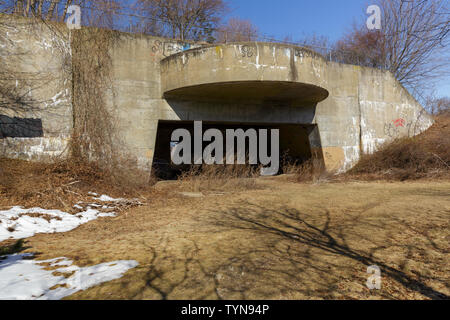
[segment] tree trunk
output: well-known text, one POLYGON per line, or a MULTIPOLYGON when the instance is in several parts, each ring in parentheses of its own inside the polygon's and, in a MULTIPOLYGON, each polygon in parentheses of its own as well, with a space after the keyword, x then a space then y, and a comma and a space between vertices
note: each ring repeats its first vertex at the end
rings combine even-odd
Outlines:
POLYGON ((42 17, 42 12, 43 2, 46 0, 40 0, 39 2, 38 11, 38 15, 41 19, 43 16, 42 17))
POLYGON ((23 13, 23 7, 24 3, 23 0, 17 0, 16 9, 17 10, 15 10, 18 15, 22 15, 23 13))
POLYGON ((65 5, 64 10, 62 17, 62 22, 64 22, 67 14, 68 7, 71 5, 72 1, 73 0, 67 0, 65 5))
POLYGON ((35 8, 36 4, 36 0, 31 0, 30 3, 30 14, 31 12, 31 11, 35 13, 36 11, 36 6, 35 8))
POLYGON ((31 4, 31 0, 27 0, 26 10, 24 15, 26 16, 30 16, 30 10, 31 4))
POLYGON ((50 20, 52 18, 53 14, 54 11, 56 6, 59 2, 61 0, 53 0, 50 5, 47 15, 46 20, 50 20))

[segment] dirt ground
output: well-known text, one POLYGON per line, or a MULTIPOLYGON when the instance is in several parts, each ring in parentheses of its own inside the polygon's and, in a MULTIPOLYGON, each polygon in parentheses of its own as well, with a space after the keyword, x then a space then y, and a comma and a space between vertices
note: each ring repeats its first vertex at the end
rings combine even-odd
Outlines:
POLYGON ((115 218, 103 218, 81 226, 71 232, 55 234, 40 234, 28 239, 25 245, 28 252, 39 252, 38 260, 65 256, 82 266, 123 259, 136 259, 140 264, 121 278, 73 295, 68 299, 430 299, 449 298, 450 291, 450 182, 363 182, 303 184, 277 180, 260 180, 258 189, 233 193, 211 194, 201 198, 174 197, 132 209, 115 218), (381 268, 382 282, 381 290, 370 290, 365 286, 368 278, 367 266, 377 265, 381 268))

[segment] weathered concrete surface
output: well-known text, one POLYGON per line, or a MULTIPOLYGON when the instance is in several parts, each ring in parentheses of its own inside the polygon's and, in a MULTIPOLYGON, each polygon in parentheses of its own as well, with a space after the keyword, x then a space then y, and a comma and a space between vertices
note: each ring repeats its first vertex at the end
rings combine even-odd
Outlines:
MULTIPOLYGON (((417 134, 432 125, 432 119, 389 72, 380 70, 330 62, 314 52, 301 48, 272 43, 240 43, 215 46, 178 42, 166 39, 130 34, 121 34, 120 38, 110 49, 112 60, 112 87, 109 93, 108 104, 115 117, 120 145, 125 152, 135 157, 142 168, 150 169, 155 151, 158 124, 159 120, 188 121, 197 120, 242 123, 267 123, 317 125, 309 134, 309 143, 314 154, 322 154, 328 170, 347 170, 357 161, 363 152, 372 152, 381 144, 397 137, 417 134)), ((71 116, 70 91, 58 96, 60 89, 50 84, 42 94, 42 99, 54 103, 41 114, 44 130, 44 137, 52 137, 50 129, 55 129, 55 138, 63 141, 70 134, 72 121, 71 116), (57 106, 63 108, 62 119, 55 120, 52 109, 57 106)), ((43 30, 41 42, 34 40, 33 46, 40 46, 38 54, 28 55, 26 60, 41 66, 46 61, 58 60, 59 54, 55 49, 56 45, 47 31, 43 30)), ((32 149, 38 159, 42 149, 29 147, 19 139, 0 139, 0 154, 8 156, 30 154, 32 149)), ((66 41, 63 47, 70 47, 66 41)), ((24 34, 30 31, 20 30, 24 34)))
POLYGON ((209 46, 190 50, 170 56, 161 61, 162 89, 165 98, 188 98, 198 100, 223 101, 243 103, 247 102, 273 104, 278 102, 286 106, 295 106, 310 105, 323 100, 328 96, 328 91, 324 88, 326 84, 323 72, 326 61, 316 53, 297 47, 290 47, 277 44, 252 42, 232 45, 209 46), (302 70, 297 69, 300 61, 304 62, 302 70))
POLYGON ((170 118, 166 114, 163 106, 165 102, 162 98, 161 89, 161 82, 160 61, 167 56, 199 45, 192 43, 182 43, 162 38, 128 34, 122 34, 111 50, 112 62, 112 73, 113 87, 110 93, 110 99, 109 103, 116 116, 116 121, 120 145, 124 153, 128 153, 134 156, 142 168, 151 168, 155 144, 158 120, 170 118))
POLYGON ((356 163, 362 153, 372 153, 382 144, 400 137, 417 135, 432 125, 432 118, 422 107, 393 76, 390 72, 376 69, 333 63, 328 63, 328 78, 330 94, 329 98, 318 104, 314 121, 319 127, 325 163, 329 169, 346 170, 356 163))
POLYGON ((306 49, 271 43, 243 43, 200 48, 187 51, 170 56, 161 61, 162 75, 162 90, 171 108, 181 120, 214 120, 231 121, 318 124, 320 138, 311 143, 314 147, 323 151, 325 164, 329 170, 347 170, 359 160, 360 154, 373 152, 377 146, 390 140, 402 136, 411 136, 420 133, 432 124, 432 119, 388 71, 335 63, 325 61, 323 57, 306 49), (293 87, 277 97, 266 88, 272 85, 276 88, 283 86, 293 87), (241 86, 242 90, 235 92, 235 88, 241 86), (228 94, 232 99, 224 98, 228 94))
POLYGON ((17 128, 23 132, 20 138, 7 137, 2 139, 0 133, 0 156, 15 158, 37 160, 50 160, 56 156, 65 155, 72 128, 71 82, 70 63, 70 48, 67 29, 51 25, 51 28, 39 23, 35 23, 28 19, 13 19, 8 15, 0 15, 2 25, 0 39, 0 63, 3 72, 7 71, 6 75, 2 73, 1 85, 11 87, 16 96, 22 96, 22 102, 4 101, 0 105, 0 114, 11 118, 40 120, 42 124, 42 135, 38 136, 26 137, 27 128, 17 128))

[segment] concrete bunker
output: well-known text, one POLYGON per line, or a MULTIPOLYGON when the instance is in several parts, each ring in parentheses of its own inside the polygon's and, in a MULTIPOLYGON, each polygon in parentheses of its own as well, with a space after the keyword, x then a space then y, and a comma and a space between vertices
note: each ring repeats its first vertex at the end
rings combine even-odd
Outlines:
MULTIPOLYGON (((336 63, 306 48, 277 43, 249 42, 208 45, 201 43, 182 43, 171 39, 131 34, 120 34, 109 50, 111 54, 111 90, 105 90, 105 104, 116 116, 114 133, 119 137, 112 142, 135 160, 139 169, 150 172, 153 160, 169 158, 167 153, 170 146, 169 133, 163 134, 172 120, 176 127, 196 120, 237 125, 245 129, 248 124, 255 128, 281 126, 281 149, 298 150, 285 145, 292 139, 298 149, 307 139, 310 147, 300 152, 301 158, 308 158, 311 152, 323 161, 327 170, 341 172, 350 169, 364 153, 372 153, 382 144, 401 137, 418 134, 431 126, 433 120, 389 71, 336 63), (291 125, 295 127, 294 133, 285 135, 291 125)), ((0 155, 4 157, 38 161, 51 159, 55 155, 69 155, 67 146, 73 133, 74 116, 78 101, 72 97, 72 69, 60 68, 69 72, 54 72, 56 79, 41 89, 39 78, 46 69, 31 71, 30 78, 39 90, 31 90, 29 98, 36 102, 36 111, 13 113, 0 111, 4 118, 0 120, 0 155)), ((77 59, 86 47, 69 54, 70 43, 68 34, 57 42, 53 31, 43 24, 39 33, 31 35, 29 26, 36 28, 35 22, 20 19, 13 37, 25 49, 20 64, 10 66, 22 72, 27 65, 41 65, 43 60, 67 62, 66 58, 77 59)))
MULTIPOLYGON (((225 130, 230 129, 241 129, 245 131, 249 129, 278 129, 280 136, 280 168, 279 173, 283 173, 283 163, 294 163, 301 164, 313 158, 312 136, 317 130, 317 126, 312 124, 267 123, 247 123, 216 121, 202 121, 203 132, 209 129, 219 129, 225 137, 225 130)), ((167 179, 174 179, 184 171, 191 167, 186 165, 176 166, 171 162, 171 136, 173 131, 177 129, 187 129, 194 137, 194 121, 175 121, 159 120, 157 129, 155 151, 153 161, 152 169, 154 173, 158 178, 167 179)), ((246 150, 249 151, 249 140, 246 138, 246 150)), ((203 142, 203 148, 207 146, 210 142, 203 142)), ((193 159, 193 145, 191 151, 193 159)), ((225 149, 225 140, 224 142, 224 151, 225 149)))
POLYGON ((161 84, 162 96, 178 119, 169 119, 175 121, 164 121, 159 118, 153 156, 153 171, 158 172, 170 166, 170 138, 173 131, 180 128, 187 129, 192 134, 194 121, 203 121, 204 130, 219 129, 225 137, 226 129, 241 129, 245 131, 249 129, 278 129, 280 142, 280 163, 285 162, 302 163, 312 158, 320 146, 319 128, 314 122, 316 106, 330 96, 326 85, 324 69, 325 60, 321 56, 302 48, 265 43, 242 43, 196 48, 172 55, 161 60, 161 84), (298 64, 302 61, 306 63, 304 68, 299 68, 298 64))

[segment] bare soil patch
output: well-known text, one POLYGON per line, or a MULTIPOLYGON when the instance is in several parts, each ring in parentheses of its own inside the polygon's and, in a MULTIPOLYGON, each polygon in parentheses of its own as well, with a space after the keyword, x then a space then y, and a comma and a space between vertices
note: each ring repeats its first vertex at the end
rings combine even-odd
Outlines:
POLYGON ((175 196, 163 202, 151 202, 145 206, 134 208, 115 218, 92 221, 70 232, 58 234, 40 234, 26 240, 27 252, 40 252, 39 259, 47 259, 64 256, 83 266, 121 259, 138 261, 140 265, 121 278, 73 295, 70 299, 444 299, 450 297, 450 250, 450 182, 365 182, 298 184, 275 179, 258 179, 257 183, 262 187, 253 190, 194 198, 175 196), (382 271, 382 290, 369 290, 366 286, 367 266, 378 265, 382 271))

